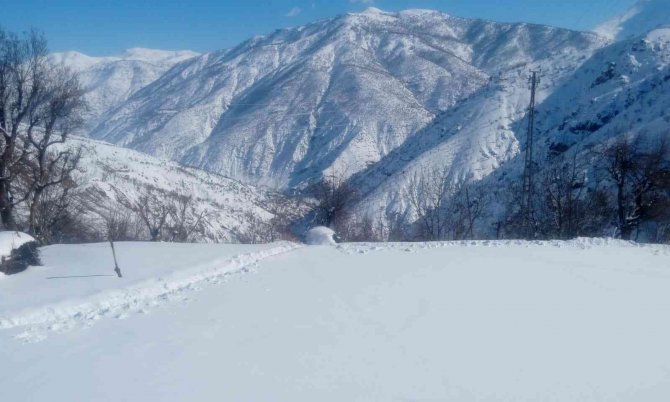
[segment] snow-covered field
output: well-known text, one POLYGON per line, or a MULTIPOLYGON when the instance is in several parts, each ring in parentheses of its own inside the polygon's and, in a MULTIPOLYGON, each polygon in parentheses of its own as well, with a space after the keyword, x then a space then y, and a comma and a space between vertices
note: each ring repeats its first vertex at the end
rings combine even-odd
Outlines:
POLYGON ((124 278, 88 275, 113 275, 110 249, 104 244, 47 247, 42 256, 46 266, 0 280, 0 399, 8 401, 543 401, 670 401, 670 246, 642 246, 609 240, 577 240, 569 242, 485 242, 300 246, 288 243, 253 246, 120 243, 117 249, 124 278))

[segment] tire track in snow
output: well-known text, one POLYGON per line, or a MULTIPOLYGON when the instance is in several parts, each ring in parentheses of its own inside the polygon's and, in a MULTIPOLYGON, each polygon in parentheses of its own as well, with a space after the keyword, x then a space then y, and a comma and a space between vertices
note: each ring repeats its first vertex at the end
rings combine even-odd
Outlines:
POLYGON ((156 308, 172 302, 187 302, 189 293, 200 290, 206 284, 218 284, 230 275, 246 273, 263 260, 301 248, 299 244, 286 242, 266 250, 238 255, 231 258, 213 261, 205 265, 149 280, 127 287, 104 291, 92 296, 76 300, 70 300, 17 312, 0 318, 0 330, 23 329, 15 338, 25 342, 38 342, 44 340, 50 332, 64 332, 92 325, 100 319, 112 317, 122 319, 133 313, 148 313, 151 308, 156 308))

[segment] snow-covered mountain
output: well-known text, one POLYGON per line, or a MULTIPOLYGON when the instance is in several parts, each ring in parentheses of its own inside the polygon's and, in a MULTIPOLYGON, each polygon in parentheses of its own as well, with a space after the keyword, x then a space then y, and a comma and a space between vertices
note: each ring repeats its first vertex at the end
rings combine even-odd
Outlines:
POLYGON ((599 34, 614 40, 622 40, 641 35, 646 33, 653 29, 670 26, 670 1, 666 0, 640 0, 624 13, 596 27, 595 31, 599 34))
POLYGON ((94 225, 99 224, 100 217, 97 213, 109 208, 129 212, 123 207, 124 203, 137 201, 140 196, 152 191, 163 199, 174 194, 193 197, 193 205, 197 214, 204 212, 204 231, 198 240, 212 242, 249 242, 273 240, 270 225, 279 213, 300 214, 301 208, 290 199, 267 189, 247 185, 226 177, 182 166, 175 162, 161 160, 140 152, 87 138, 72 137, 68 146, 82 149, 82 163, 76 180, 80 185, 78 191, 95 206, 87 212, 89 221, 94 225))
POLYGON ((433 11, 412 9, 393 14, 371 9, 251 39, 232 49, 204 54, 181 62, 103 115, 91 133, 96 138, 256 185, 261 184, 280 189, 298 189, 331 174, 349 180, 358 195, 350 210, 359 217, 383 212, 408 213, 407 187, 412 177, 428 171, 446 171, 453 182, 485 180, 491 188, 505 188, 519 179, 529 97, 528 75, 537 70, 541 79, 537 97, 537 164, 541 171, 566 152, 579 152, 625 131, 644 132, 657 139, 666 126, 670 100, 667 94, 669 28, 659 28, 617 43, 596 34, 528 24, 508 24, 459 18, 433 11))
MULTIPOLYGON (((268 183, 280 188, 297 187, 325 175, 336 174, 346 177, 371 167, 394 151, 417 142, 417 134, 431 131, 431 125, 440 124, 460 146, 447 146, 465 172, 481 170, 482 176, 515 153, 516 142, 510 124, 522 115, 527 96, 526 75, 530 68, 542 67, 547 71, 543 91, 548 94, 607 41, 593 34, 530 24, 509 24, 463 19, 428 10, 410 10, 392 14, 371 8, 365 12, 347 15, 251 39, 233 49, 205 54, 180 64, 101 119, 102 123, 91 132, 94 137, 254 183, 268 183), (493 125, 496 129, 480 136, 480 124, 493 125), (458 112, 465 102, 476 115, 458 112)), ((430 148, 420 140, 418 147, 430 148)))
POLYGON ((86 90, 86 100, 88 104, 88 110, 85 117, 89 129, 99 123, 98 117, 118 106, 137 91, 157 79, 177 63, 199 55, 191 51, 169 51, 139 48, 129 49, 119 56, 101 57, 93 57, 74 51, 51 54, 51 60, 57 64, 62 63, 81 73, 81 81, 86 90))

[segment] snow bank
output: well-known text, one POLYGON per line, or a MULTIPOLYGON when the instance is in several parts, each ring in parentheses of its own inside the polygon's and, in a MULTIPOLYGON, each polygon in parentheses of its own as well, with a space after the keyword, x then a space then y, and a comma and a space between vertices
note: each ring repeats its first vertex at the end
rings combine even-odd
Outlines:
POLYGON ((323 226, 319 226, 313 228, 308 231, 306 235, 305 242, 309 245, 333 245, 337 242, 334 240, 335 232, 331 229, 323 226))

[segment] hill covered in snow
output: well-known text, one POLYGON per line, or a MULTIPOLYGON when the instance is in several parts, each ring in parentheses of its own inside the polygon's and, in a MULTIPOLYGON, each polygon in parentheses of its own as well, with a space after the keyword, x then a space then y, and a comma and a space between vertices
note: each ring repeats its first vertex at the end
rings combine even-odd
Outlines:
POLYGON ((135 220, 139 219, 128 207, 136 204, 143 197, 150 194, 166 205, 170 199, 178 197, 190 197, 192 201, 188 213, 202 218, 202 231, 190 239, 205 242, 252 242, 271 241, 277 239, 280 222, 276 219, 301 215, 306 205, 269 189, 251 186, 230 178, 181 165, 175 162, 162 160, 140 152, 87 138, 73 138, 68 141, 70 148, 82 148, 82 160, 75 178, 79 185, 77 189, 78 199, 85 200, 86 204, 82 208, 88 221, 95 227, 97 232, 104 233, 103 220, 110 211, 120 211, 121 216, 129 216, 135 220))
POLYGON ((52 62, 65 65, 79 72, 82 84, 86 92, 85 98, 88 104, 88 109, 85 116, 87 130, 98 124, 100 116, 118 106, 139 90, 157 79, 173 66, 178 63, 198 55, 198 53, 190 51, 169 51, 139 48, 132 48, 117 56, 99 57, 93 57, 74 51, 50 54, 52 62))
POLYGON ((623 40, 645 34, 651 30, 662 27, 670 27, 670 3, 666 0, 640 0, 628 10, 622 14, 596 27, 595 31, 599 34, 613 40, 623 40))

